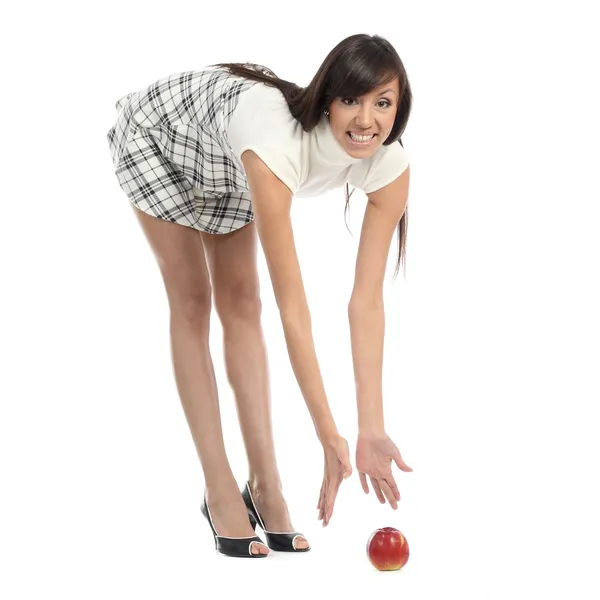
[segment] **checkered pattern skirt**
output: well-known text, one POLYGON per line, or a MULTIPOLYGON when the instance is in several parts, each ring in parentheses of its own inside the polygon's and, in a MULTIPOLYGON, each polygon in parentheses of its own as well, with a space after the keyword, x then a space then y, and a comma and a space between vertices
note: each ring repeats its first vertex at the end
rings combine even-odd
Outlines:
POLYGON ((116 121, 107 133, 112 160, 119 184, 131 202, 147 214, 210 233, 221 234, 236 230, 253 220, 248 183, 240 161, 235 157, 227 140, 227 126, 242 93, 256 82, 233 76, 223 69, 208 68, 200 71, 189 71, 168 76, 137 92, 127 94, 116 102, 116 121))

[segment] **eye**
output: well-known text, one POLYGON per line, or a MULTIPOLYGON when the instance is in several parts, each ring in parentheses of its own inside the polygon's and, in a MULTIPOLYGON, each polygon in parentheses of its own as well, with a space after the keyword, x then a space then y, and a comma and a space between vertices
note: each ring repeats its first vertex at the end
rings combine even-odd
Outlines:
MULTIPOLYGON (((386 108, 391 106, 391 103, 387 100, 383 99, 378 102, 378 105, 382 108, 386 108), (381 103, 384 103, 382 107, 381 103)), ((347 106, 352 105, 345 102, 348 100, 352 102, 353 102, 357 99, 348 97, 342 99, 342 103, 346 104, 347 106)))

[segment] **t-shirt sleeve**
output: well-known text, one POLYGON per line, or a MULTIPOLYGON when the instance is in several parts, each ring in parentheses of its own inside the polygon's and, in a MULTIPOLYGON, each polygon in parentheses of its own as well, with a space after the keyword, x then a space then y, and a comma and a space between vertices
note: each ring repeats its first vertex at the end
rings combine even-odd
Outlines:
POLYGON ((409 162, 408 154, 398 141, 386 146, 381 146, 371 158, 356 164, 351 168, 348 177, 348 183, 368 194, 380 189, 393 181, 403 173, 408 166, 409 162))
POLYGON ((302 125, 294 118, 282 93, 276 88, 258 83, 243 93, 232 115, 227 131, 228 142, 242 170, 241 156, 245 150, 253 150, 276 176, 291 190, 292 194, 296 193, 300 186, 301 176, 302 125))

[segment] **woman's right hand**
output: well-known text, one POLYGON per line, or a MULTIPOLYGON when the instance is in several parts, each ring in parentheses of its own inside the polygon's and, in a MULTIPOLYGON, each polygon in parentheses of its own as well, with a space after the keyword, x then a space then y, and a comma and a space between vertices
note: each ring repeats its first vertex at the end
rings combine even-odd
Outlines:
POLYGON ((343 479, 347 479, 352 474, 352 467, 350 462, 348 442, 342 437, 337 435, 322 443, 324 454, 324 474, 317 509, 319 512, 318 520, 322 520, 323 527, 327 526, 331 518, 336 497, 340 486, 343 479))
POLYGON ((372 435, 359 434, 356 450, 356 464, 364 494, 369 494, 367 477, 369 477, 371 484, 380 503, 384 504, 387 499, 391 507, 396 510, 401 497, 392 473, 391 462, 395 462, 398 468, 404 472, 413 472, 412 468, 405 463, 397 446, 385 432, 372 435))

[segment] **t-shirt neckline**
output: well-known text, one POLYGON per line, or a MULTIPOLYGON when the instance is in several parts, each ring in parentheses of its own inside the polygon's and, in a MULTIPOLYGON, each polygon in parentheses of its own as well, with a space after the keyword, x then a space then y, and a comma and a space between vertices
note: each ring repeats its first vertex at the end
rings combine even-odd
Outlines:
POLYGON ((318 163, 325 166, 340 167, 349 166, 359 162, 363 159, 350 156, 335 137, 332 130, 328 117, 324 114, 320 121, 311 133, 313 133, 314 142, 312 150, 315 158, 318 163))

